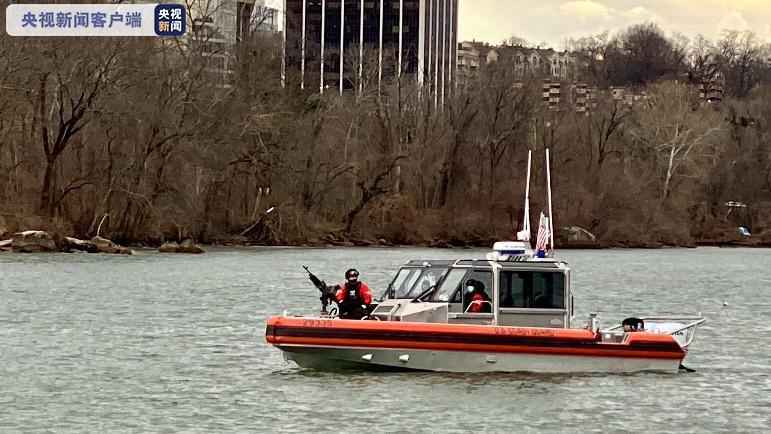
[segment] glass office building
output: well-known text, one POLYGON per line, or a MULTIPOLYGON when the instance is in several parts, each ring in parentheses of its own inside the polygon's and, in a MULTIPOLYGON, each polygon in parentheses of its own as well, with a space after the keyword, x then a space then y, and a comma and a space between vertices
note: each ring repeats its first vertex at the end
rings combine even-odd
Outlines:
POLYGON ((323 91, 359 90, 380 85, 399 78, 415 80, 436 95, 441 96, 450 86, 456 76, 457 24, 457 12, 458 0, 285 0, 285 76, 289 85, 298 85, 304 88, 316 87, 323 91))

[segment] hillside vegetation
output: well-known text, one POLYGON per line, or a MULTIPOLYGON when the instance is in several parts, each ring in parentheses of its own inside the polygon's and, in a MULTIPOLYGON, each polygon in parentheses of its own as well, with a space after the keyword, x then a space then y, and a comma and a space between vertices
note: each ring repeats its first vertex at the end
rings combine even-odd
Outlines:
POLYGON ((565 106, 561 111, 547 111, 541 100, 541 80, 536 76, 519 87, 505 60, 484 68, 449 92, 441 108, 409 79, 388 81, 380 94, 372 67, 365 71, 362 96, 350 91, 341 98, 333 88, 320 97, 317 88, 300 90, 296 74, 290 71, 285 89, 280 84, 280 45, 257 35, 232 53, 236 65, 231 88, 222 88, 207 70, 203 48, 169 40, 162 44, 142 39, 21 39, 0 35, 0 235, 26 229, 44 229, 90 239, 104 217, 101 235, 125 244, 154 243, 191 237, 199 242, 284 244, 368 242, 445 245, 488 244, 492 239, 511 238, 521 225, 527 150, 533 150, 532 227, 546 202, 544 148, 551 149, 555 227, 580 226, 595 234, 602 245, 636 246, 687 245, 738 240, 737 226, 747 224, 758 241, 771 234, 771 89, 767 50, 748 34, 729 33, 717 42, 666 37, 654 26, 636 26, 610 39, 606 34, 574 41, 585 81, 601 90, 619 84, 646 90, 647 97, 630 107, 601 92, 588 116, 565 106), (697 84, 711 81, 718 71, 725 77, 725 97, 719 105, 707 105, 698 96, 697 84), (728 214, 727 200, 749 203, 748 215, 728 214))

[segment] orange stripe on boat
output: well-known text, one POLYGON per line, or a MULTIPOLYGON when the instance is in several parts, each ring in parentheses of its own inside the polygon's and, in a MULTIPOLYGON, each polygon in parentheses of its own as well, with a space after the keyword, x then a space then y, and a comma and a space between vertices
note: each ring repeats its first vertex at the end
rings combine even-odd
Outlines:
POLYGON ((521 346, 504 346, 477 344, 461 344, 399 341, 371 340, 330 339, 320 338, 287 337, 276 337, 273 343, 277 345, 299 345, 323 347, 341 347, 426 350, 502 353, 542 354, 590 357, 608 357, 654 359, 667 359, 678 360, 683 358, 684 354, 677 352, 671 352, 636 350, 625 345, 617 345, 619 349, 575 348, 560 348, 521 346))
POLYGON ((387 321, 362 321, 352 320, 273 317, 266 324, 274 331, 278 328, 310 328, 384 332, 393 331, 407 331, 417 333, 455 334, 462 333, 466 335, 481 335, 485 336, 494 335, 516 337, 549 338, 557 338, 562 341, 586 342, 595 340, 595 335, 590 330, 582 329, 539 328, 453 324, 387 321))
POLYGON ((512 353, 549 354, 581 356, 649 358, 662 359, 682 359, 686 354, 671 336, 648 333, 631 333, 624 344, 599 343, 592 331, 581 329, 528 328, 453 324, 392 322, 272 317, 266 328, 266 340, 273 345, 297 345, 391 348, 512 353), (489 342, 472 342, 476 339, 489 342))

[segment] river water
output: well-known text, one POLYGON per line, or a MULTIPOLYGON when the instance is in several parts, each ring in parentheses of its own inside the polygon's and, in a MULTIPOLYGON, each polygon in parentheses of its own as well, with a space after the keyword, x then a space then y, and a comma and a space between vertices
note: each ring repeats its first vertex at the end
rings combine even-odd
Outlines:
POLYGON ((200 256, 164 255, 144 250, 131 257, 81 254, 20 255, 0 252, 0 432, 562 432, 769 432, 771 418, 771 250, 737 249, 566 251, 558 253, 572 265, 577 318, 597 310, 605 326, 632 315, 701 312, 709 321, 700 328, 685 364, 695 373, 615 375, 455 375, 424 373, 323 373, 298 369, 264 341, 266 318, 283 312, 312 314, 318 311, 318 297, 300 265, 307 265, 329 283, 338 282, 347 268, 355 266, 378 296, 399 265, 412 258, 445 258, 483 256, 484 250, 448 250, 405 248, 350 248, 328 249, 263 248, 257 249, 213 249, 200 256))

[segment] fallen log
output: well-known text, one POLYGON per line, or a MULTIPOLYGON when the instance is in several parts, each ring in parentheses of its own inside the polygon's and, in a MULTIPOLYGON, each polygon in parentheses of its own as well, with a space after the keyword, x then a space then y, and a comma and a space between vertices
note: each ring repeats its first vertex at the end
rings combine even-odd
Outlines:
POLYGON ((61 250, 66 252, 79 251, 90 253, 99 253, 99 249, 96 244, 90 241, 82 240, 71 237, 65 237, 61 247, 61 250))
POLYGON ((90 240, 98 249, 99 253, 120 254, 125 254, 129 255, 133 254, 133 251, 123 246, 116 244, 110 240, 103 238, 99 236, 96 236, 90 240))
POLYGON ((162 253, 175 253, 198 254, 205 253, 205 250, 191 240, 188 239, 179 244, 175 242, 168 242, 163 244, 158 250, 162 253))

